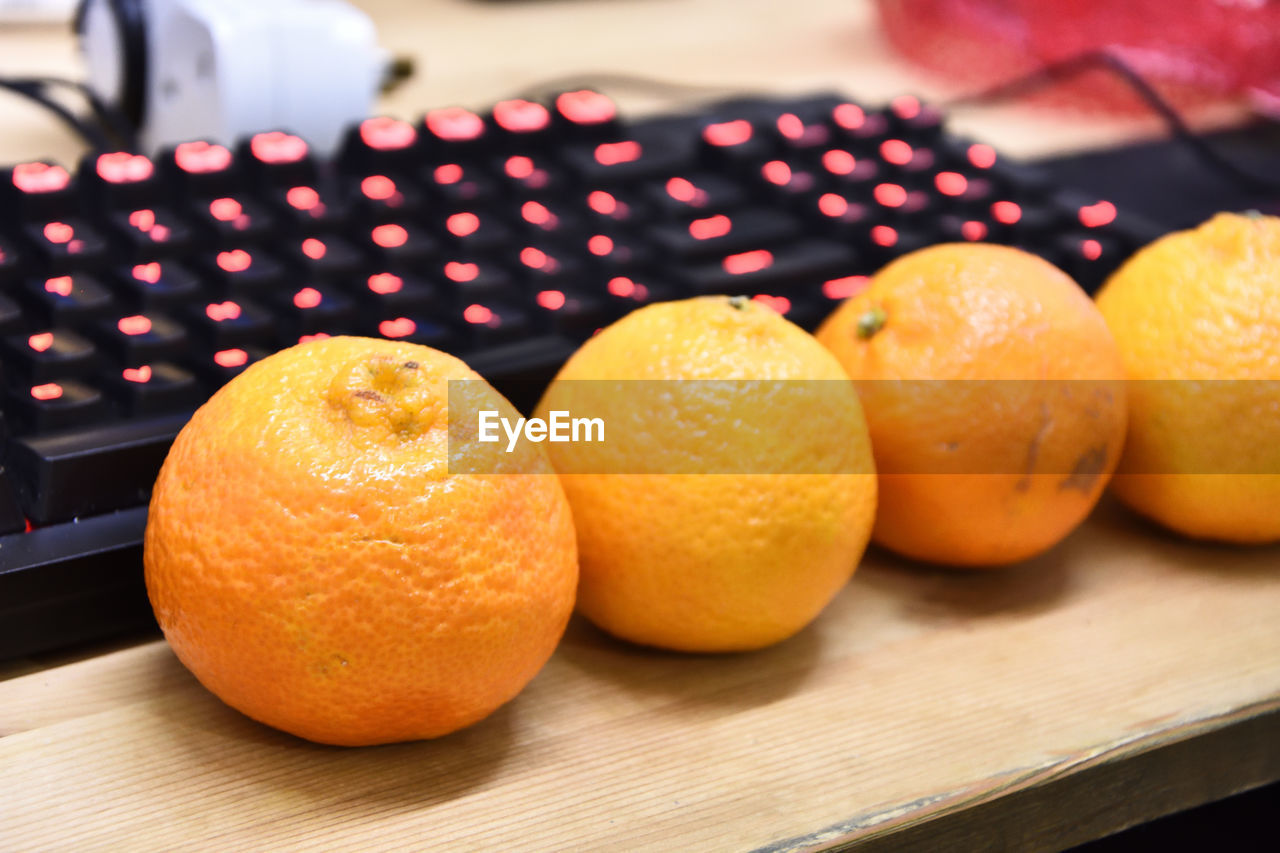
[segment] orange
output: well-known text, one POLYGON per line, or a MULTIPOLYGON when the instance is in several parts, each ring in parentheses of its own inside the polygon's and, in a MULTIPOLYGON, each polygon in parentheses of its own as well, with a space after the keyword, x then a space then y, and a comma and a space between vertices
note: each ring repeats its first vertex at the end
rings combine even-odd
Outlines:
POLYGON ((1118 342, 1130 382, 1131 419, 1125 453, 1113 485, 1114 493, 1130 506, 1171 529, 1192 537, 1239 543, 1280 541, 1280 312, 1280 217, 1220 214, 1195 229, 1167 235, 1139 251, 1108 280, 1097 301, 1118 342))
POLYGON ((754 649, 779 642, 806 627, 850 579, 867 544, 875 507, 875 481, 865 421, 854 389, 836 361, 811 336, 760 303, 741 298, 708 297, 648 306, 627 316, 586 342, 561 370, 537 408, 542 418, 557 410, 601 417, 607 441, 547 445, 573 508, 581 560, 578 607, 589 620, 611 634, 636 643, 683 651, 714 652, 754 649))
POLYGON ((845 301, 822 325, 817 335, 857 382, 868 420, 880 481, 880 503, 873 540, 911 558, 966 567, 996 566, 1020 561, 1049 549, 1079 525, 1098 500, 1120 456, 1126 421, 1122 368, 1117 348, 1096 306, 1069 276, 1044 260, 1015 248, 983 244, 946 244, 907 254, 880 270, 862 292, 845 301))
MULTIPOLYGON (((513 458, 509 474, 457 475, 449 473, 448 379, 479 379, 458 359, 419 345, 359 338, 334 338, 295 346, 256 363, 216 393, 179 433, 155 484, 145 538, 145 583, 159 623, 178 657, 214 695, 253 718, 310 740, 346 746, 438 737, 481 719, 517 694, 551 656, 571 613, 576 579, 574 532, 567 500, 543 453, 534 447, 513 458)), ((510 405, 485 383, 469 383, 476 404, 515 415, 510 405)))

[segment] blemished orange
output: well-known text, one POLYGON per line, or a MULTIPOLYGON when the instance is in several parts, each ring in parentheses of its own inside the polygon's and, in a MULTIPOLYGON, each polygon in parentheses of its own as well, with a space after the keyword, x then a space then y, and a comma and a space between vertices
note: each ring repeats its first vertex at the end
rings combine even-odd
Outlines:
MULTIPOLYGON (((400 342, 344 337, 301 344, 260 360, 219 390, 182 429, 162 467, 151 499, 144 549, 146 586, 158 621, 177 656, 211 692, 254 719, 307 739, 335 745, 366 745, 441 736, 480 720, 516 695, 550 657, 571 615, 577 572, 574 532, 568 502, 543 452, 531 446, 512 459, 510 473, 451 475, 448 456, 449 379, 479 379, 462 361, 426 347, 400 342)), ((514 417, 514 409, 485 382, 467 383, 476 403, 514 417)))
POLYGON ((1095 506, 1121 453, 1127 415, 1119 352, 1096 306, 1069 276, 1043 259, 1014 248, 978 243, 937 245, 905 255, 876 273, 865 290, 845 301, 821 326, 817 335, 856 381, 867 415, 880 481, 880 504, 872 539, 887 548, 919 560, 977 569, 1014 563, 1048 550, 1075 529, 1095 506))
POLYGON ((1124 503, 1171 529, 1190 537, 1244 544, 1280 541, 1280 288, 1280 217, 1221 213, 1196 228, 1167 235, 1137 252, 1107 281, 1096 300, 1117 341, 1130 379, 1130 425, 1125 451, 1112 490, 1124 503))
POLYGON ((875 506, 876 484, 865 420, 855 391, 835 359, 807 333, 762 304, 739 297, 706 297, 652 305, 635 311, 588 340, 561 370, 537 407, 540 417, 558 409, 600 415, 607 435, 626 439, 602 444, 562 443, 548 446, 574 511, 581 562, 578 608, 590 621, 610 634, 636 643, 686 652, 726 652, 761 648, 789 638, 810 623, 850 579, 867 545, 875 506))

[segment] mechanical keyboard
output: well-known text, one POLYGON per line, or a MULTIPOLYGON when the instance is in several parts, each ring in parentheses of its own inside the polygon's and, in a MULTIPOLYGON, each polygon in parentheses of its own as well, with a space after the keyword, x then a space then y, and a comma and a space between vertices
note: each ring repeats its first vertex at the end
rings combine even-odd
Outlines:
POLYGON ((193 140, 150 157, 123 152, 89 154, 74 171, 35 161, 0 170, 0 443, 0 659, 31 653, 153 625, 142 582, 141 543, 149 491, 170 443, 195 408, 223 383, 269 352, 319 335, 358 334, 416 341, 457 354, 523 408, 583 339, 636 306, 699 294, 750 294, 810 330, 886 261, 937 241, 984 240, 1016 245, 1046 257, 1091 290, 1133 250, 1164 231, 1102 199, 1055 185, 1045 175, 946 131, 940 111, 907 95, 874 110, 832 94, 798 98, 742 98, 701 105, 691 112, 626 121, 605 95, 584 89, 536 101, 506 100, 481 113, 454 107, 430 111, 417 123, 377 116, 351 129, 333 158, 317 158, 302 139, 281 130, 261 133, 232 148, 193 140))

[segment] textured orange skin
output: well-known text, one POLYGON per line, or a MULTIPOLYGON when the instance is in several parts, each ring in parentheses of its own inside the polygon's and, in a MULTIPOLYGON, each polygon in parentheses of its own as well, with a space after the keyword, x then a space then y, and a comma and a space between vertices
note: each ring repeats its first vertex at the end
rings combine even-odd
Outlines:
MULTIPOLYGON (((179 434, 155 484, 145 539, 146 585, 158 620, 176 654, 209 690, 250 717, 307 739, 337 745, 365 745, 439 736, 476 722, 510 699, 537 673, 555 648, 572 609, 577 572, 572 518, 561 487, 541 452, 531 451, 519 461, 526 473, 454 476, 447 471, 447 379, 479 376, 453 357, 413 344, 354 338, 334 338, 293 347, 256 363, 216 393, 179 434)), ((513 410, 490 386, 477 384, 494 408, 513 410)))
POLYGON ((1280 541, 1280 444, 1277 385, 1280 381, 1280 218, 1220 214, 1195 229, 1165 236, 1137 253, 1110 278, 1098 296, 1098 305, 1113 331, 1131 380, 1271 380, 1267 382, 1217 382, 1208 397, 1181 383, 1136 381, 1130 386, 1131 417, 1125 453, 1111 488, 1130 507, 1172 529, 1191 537, 1246 544, 1280 541))
MULTIPOLYGON (((591 338, 564 366, 537 409, 542 416, 564 402, 571 380, 608 379, 667 380, 692 379, 827 380, 795 385, 803 390, 819 387, 817 399, 801 395, 768 406, 769 423, 763 431, 744 430, 738 422, 742 407, 762 402, 735 384, 719 396, 694 394, 676 406, 649 406, 623 395, 610 395, 603 410, 606 429, 649 436, 658 461, 646 467, 656 473, 608 473, 633 470, 637 460, 605 457, 591 472, 562 475, 577 526, 582 570, 577 602, 581 613, 602 629, 632 642, 683 651, 718 652, 760 648, 790 637, 812 621, 852 576, 868 541, 875 505, 875 477, 865 422, 854 390, 837 363, 811 336, 757 302, 708 297, 641 308, 591 338), (679 473, 681 457, 699 462, 715 459, 750 460, 738 473, 679 473), (802 474, 760 473, 770 465, 802 474)), ((576 454, 590 452, 590 444, 554 444, 547 449, 558 470, 572 469, 576 454)))
POLYGON ((1126 421, 1123 374, 1117 349, 1101 316, 1087 295, 1064 273, 1036 256, 1013 248, 984 244, 938 245, 904 256, 881 270, 864 291, 847 300, 820 327, 817 338, 833 352, 857 384, 867 414, 880 480, 880 505, 872 539, 911 558, 977 569, 1014 563, 1049 549, 1076 528, 1096 504, 1120 456, 1126 421), (884 326, 867 340, 857 335, 858 320, 875 307, 885 311, 884 326), (964 382, 896 383, 860 380, 976 380, 964 382), (1089 382, 991 382, 987 380, 1097 380, 1089 382))

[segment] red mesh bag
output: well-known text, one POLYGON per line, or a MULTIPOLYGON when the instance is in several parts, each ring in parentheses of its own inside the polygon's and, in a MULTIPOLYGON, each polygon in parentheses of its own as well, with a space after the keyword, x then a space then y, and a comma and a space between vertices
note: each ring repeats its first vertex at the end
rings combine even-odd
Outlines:
MULTIPOLYGON (((1249 98, 1260 110, 1280 115, 1280 2, 1274 0, 959 0, 877 0, 882 23, 891 44, 912 61, 970 87, 980 88, 1005 82, 1045 66, 1106 48, 1173 103, 1187 110, 1211 102, 1249 98)), ((1048 88, 1038 99, 1090 109, 1125 111, 1145 109, 1129 87, 1108 71, 1092 70, 1048 88)))

